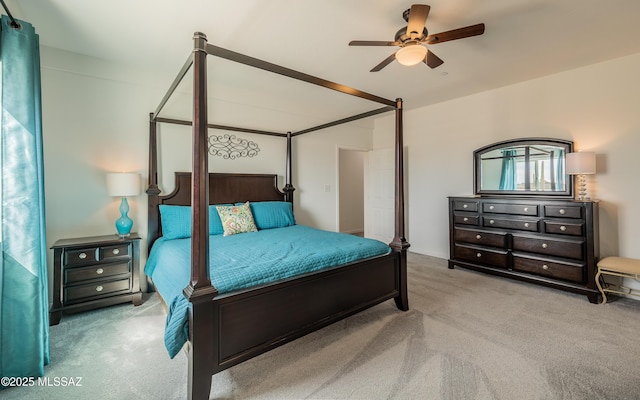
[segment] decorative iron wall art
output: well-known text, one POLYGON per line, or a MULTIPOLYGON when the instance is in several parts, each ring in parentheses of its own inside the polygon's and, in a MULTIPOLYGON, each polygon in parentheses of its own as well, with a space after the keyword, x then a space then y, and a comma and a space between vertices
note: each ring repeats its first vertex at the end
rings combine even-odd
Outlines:
POLYGON ((227 159, 234 159, 244 157, 253 157, 257 155, 260 150, 257 143, 242 138, 238 138, 234 135, 225 134, 223 135, 213 135, 209 136, 209 143, 208 148, 209 154, 227 159))

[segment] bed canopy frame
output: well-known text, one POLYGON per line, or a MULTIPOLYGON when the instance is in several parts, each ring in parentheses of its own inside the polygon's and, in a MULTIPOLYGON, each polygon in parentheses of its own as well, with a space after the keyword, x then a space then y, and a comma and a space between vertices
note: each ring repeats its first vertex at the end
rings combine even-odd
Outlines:
MULTIPOLYGON (((204 33, 194 32, 194 48, 157 108, 150 116, 149 165, 149 185, 146 192, 149 197, 148 249, 161 234, 158 204, 190 204, 192 208, 191 265, 190 281, 183 293, 190 303, 189 320, 189 340, 191 349, 189 353, 188 392, 189 399, 208 399, 211 388, 211 375, 238 363, 390 298, 394 298, 397 308, 408 311, 406 267, 408 243, 405 237, 404 210, 403 131, 403 99, 391 100, 209 44, 204 33), (275 188, 285 201, 293 202, 293 192, 291 164, 291 141, 293 137, 384 113, 395 110, 395 182, 394 237, 389 245, 393 252, 386 258, 392 261, 395 286, 390 295, 379 296, 356 309, 344 310, 309 327, 305 327, 260 348, 220 362, 211 359, 221 358, 221 344, 213 342, 209 336, 221 332, 210 321, 220 319, 220 310, 210 305, 219 298, 217 289, 212 285, 208 272, 209 258, 208 226, 210 197, 215 191, 211 185, 225 186, 230 174, 213 174, 208 171, 208 128, 275 136, 286 138, 287 150, 285 185, 281 192, 275 188), (208 123, 207 102, 207 55, 214 56, 371 101, 384 106, 372 110, 298 131, 284 133, 213 124, 208 123), (192 126, 193 155, 191 173, 176 173, 176 185, 188 186, 191 198, 174 201, 176 191, 167 196, 162 196, 158 186, 157 123, 165 123, 192 126), (193 68, 193 106, 192 121, 159 117, 160 113, 190 68, 193 68)), ((242 187, 263 183, 264 176, 243 174, 242 187)), ((357 283, 365 277, 361 275, 350 279, 357 283)), ((270 175, 272 183, 276 185, 277 176, 270 175)))

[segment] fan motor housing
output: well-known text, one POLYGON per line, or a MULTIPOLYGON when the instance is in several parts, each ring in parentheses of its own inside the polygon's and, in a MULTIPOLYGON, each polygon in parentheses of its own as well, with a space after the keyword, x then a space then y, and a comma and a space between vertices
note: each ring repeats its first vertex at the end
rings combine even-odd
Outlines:
POLYGON ((396 32, 395 37, 395 41, 399 41, 404 45, 410 42, 422 42, 428 36, 428 32, 426 28, 427 27, 423 28, 422 35, 418 37, 412 37, 407 34, 407 27, 403 27, 396 32))

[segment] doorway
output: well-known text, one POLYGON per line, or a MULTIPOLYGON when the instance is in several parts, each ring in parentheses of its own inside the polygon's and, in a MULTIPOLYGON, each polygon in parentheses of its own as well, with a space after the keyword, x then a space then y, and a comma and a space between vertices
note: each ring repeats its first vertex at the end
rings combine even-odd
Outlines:
POLYGON ((367 150, 344 148, 338 148, 338 190, 337 223, 338 231, 344 233, 352 234, 360 236, 364 236, 365 226, 365 169, 367 162, 367 150))

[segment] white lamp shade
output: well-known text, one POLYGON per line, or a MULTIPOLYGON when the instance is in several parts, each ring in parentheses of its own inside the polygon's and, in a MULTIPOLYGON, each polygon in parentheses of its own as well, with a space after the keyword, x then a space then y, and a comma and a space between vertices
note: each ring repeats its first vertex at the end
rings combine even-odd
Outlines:
POLYGON ((130 196, 135 196, 141 193, 141 179, 139 173, 109 173, 107 176, 107 191, 110 196, 119 196, 123 197, 130 196))
POLYGON ((595 153, 591 152, 574 152, 566 154, 566 169, 567 173, 572 175, 583 174, 596 174, 596 160, 595 153))
POLYGON ((421 45, 415 44, 413 45, 408 45, 400 49, 396 52, 395 56, 398 62, 403 65, 408 66, 416 65, 424 59, 427 53, 427 48, 421 45))

